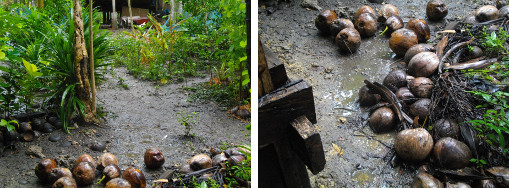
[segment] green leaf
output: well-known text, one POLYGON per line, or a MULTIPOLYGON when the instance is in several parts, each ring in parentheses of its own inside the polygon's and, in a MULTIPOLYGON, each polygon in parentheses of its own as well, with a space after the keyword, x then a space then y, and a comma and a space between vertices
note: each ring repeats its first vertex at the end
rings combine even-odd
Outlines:
POLYGON ((202 181, 201 185, 200 183, 200 188, 207 188, 207 186, 206 181, 202 181))
POLYGON ((245 48, 247 45, 247 40, 244 40, 240 42, 240 46, 243 48, 245 48))
POLYGON ((238 59, 240 60, 238 61, 242 62, 246 60, 247 60, 247 56, 245 56, 238 59))
POLYGON ((4 127, 8 125, 8 122, 4 119, 2 119, 0 123, 0 126, 4 126, 4 127))
POLYGON ((10 132, 15 129, 15 127, 11 125, 8 124, 7 127, 8 132, 10 132))
POLYGON ((6 56, 7 55, 3 52, 0 52, 0 60, 4 60, 6 56))

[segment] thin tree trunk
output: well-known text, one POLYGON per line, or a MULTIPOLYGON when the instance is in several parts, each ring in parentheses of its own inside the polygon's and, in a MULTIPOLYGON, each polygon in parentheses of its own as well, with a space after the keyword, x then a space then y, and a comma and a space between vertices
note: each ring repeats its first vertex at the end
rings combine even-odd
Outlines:
POLYGON ((117 17, 116 6, 115 8, 116 3, 115 0, 112 0, 112 11, 113 11, 111 15, 113 29, 115 29, 115 31, 118 27, 117 21, 117 17))
POLYGON ((44 0, 38 0, 38 7, 39 9, 43 9, 44 7, 44 0))
POLYGON ((131 23, 131 29, 134 34, 134 29, 133 25, 134 23, 132 15, 131 0, 128 0, 128 6, 129 12, 131 23))
POLYGON ((96 114, 92 110, 90 95, 90 89, 89 74, 88 70, 89 66, 89 61, 88 54, 86 48, 84 36, 84 26, 83 21, 82 8, 79 0, 74 0, 74 20, 73 18, 75 29, 74 34, 73 47, 75 60, 74 64, 75 74, 75 79, 78 83, 76 90, 78 97, 86 108, 82 118, 83 121, 87 123, 97 123, 98 121, 95 116, 96 114))
POLYGON ((91 90, 92 96, 91 103, 91 110, 93 114, 96 114, 96 94, 95 75, 95 70, 94 57, 93 38, 94 35, 93 30, 93 5, 92 0, 89 0, 89 37, 90 45, 89 43, 90 51, 90 68, 91 86, 91 90))

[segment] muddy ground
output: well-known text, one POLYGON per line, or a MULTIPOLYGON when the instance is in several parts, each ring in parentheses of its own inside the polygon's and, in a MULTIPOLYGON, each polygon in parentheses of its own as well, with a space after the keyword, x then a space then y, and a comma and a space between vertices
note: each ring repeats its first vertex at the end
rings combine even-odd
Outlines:
MULTIPOLYGON (((119 168, 124 169, 132 166, 140 169, 145 175, 149 186, 163 172, 184 164, 185 160, 199 153, 207 153, 210 147, 218 148, 223 145, 240 144, 250 145, 250 137, 245 127, 250 121, 236 119, 228 114, 225 108, 221 108, 212 102, 204 104, 192 102, 188 102, 188 94, 183 87, 203 82, 207 82, 209 78, 189 78, 187 83, 168 84, 156 87, 153 83, 138 80, 127 73, 124 67, 110 69, 105 77, 105 81, 99 86, 98 95, 98 103, 106 113, 104 124, 100 126, 80 126, 76 129, 71 131, 73 135, 67 135, 61 130, 44 135, 34 142, 18 142, 15 150, 6 150, 0 154, 0 187, 42 187, 34 173, 34 167, 42 159, 25 153, 29 147, 39 146, 46 157, 55 158, 61 162, 59 166, 71 168, 76 158, 83 154, 89 154, 97 159, 104 152, 114 153, 119 161, 119 168), (150 170, 145 167, 143 160, 144 151, 150 147, 159 148, 165 156, 166 162, 160 170, 150 170), (189 113, 198 111, 197 124, 190 132, 196 135, 192 138, 184 137, 184 128, 177 120, 177 112, 183 111, 189 113), (96 143, 102 143, 106 145, 105 151, 91 151, 90 146, 96 143), (61 140, 54 142, 48 141, 49 137, 54 135, 61 135, 61 140)), ((91 187, 104 187, 104 185, 92 185, 91 187)))
MULTIPOLYGON (((320 11, 300 7, 302 0, 294 0, 277 3, 259 1, 259 35, 263 42, 278 55, 285 64, 288 75, 293 80, 302 78, 313 86, 313 91, 318 122, 317 130, 321 135, 327 163, 325 169, 317 175, 309 174, 313 187, 407 187, 411 182, 419 165, 409 165, 398 163, 393 168, 389 160, 392 155, 391 149, 395 132, 376 135, 370 130, 369 126, 363 126, 360 120, 363 115, 362 111, 356 102, 358 90, 363 84, 364 79, 381 82, 388 72, 401 65, 401 60, 390 50, 387 37, 378 35, 383 31, 380 27, 376 36, 363 40, 359 51, 351 55, 344 55, 340 53, 334 43, 333 37, 320 35, 314 24, 314 19, 320 11), (337 150, 334 145, 338 146, 337 150)), ((430 41, 436 43, 436 32, 442 29, 451 22, 460 20, 470 14, 481 5, 490 4, 495 5, 495 1, 451 0, 443 0, 449 8, 449 13, 444 21, 436 22, 428 22, 431 29, 431 37, 430 41)), ((405 23, 412 18, 421 18, 427 21, 425 10, 427 1, 395 0, 388 0, 384 3, 394 4, 399 10, 400 16, 405 23)), ((319 6, 324 9, 330 9, 348 14, 351 20, 355 11, 363 5, 369 5, 376 9, 383 5, 362 0, 346 1, 324 0, 318 0, 319 6)))

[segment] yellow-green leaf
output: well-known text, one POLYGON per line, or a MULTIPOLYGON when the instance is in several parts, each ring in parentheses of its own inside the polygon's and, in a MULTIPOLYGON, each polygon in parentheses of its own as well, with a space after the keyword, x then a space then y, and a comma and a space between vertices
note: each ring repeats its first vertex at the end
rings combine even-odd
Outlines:
POLYGON ((163 84, 166 84, 168 82, 165 78, 161 78, 160 82, 163 84))
POLYGON ((46 61, 39 61, 43 64, 46 65, 46 66, 50 64, 50 62, 46 61))
POLYGON ((240 46, 243 48, 245 48, 247 45, 247 40, 244 40, 240 42, 240 46))

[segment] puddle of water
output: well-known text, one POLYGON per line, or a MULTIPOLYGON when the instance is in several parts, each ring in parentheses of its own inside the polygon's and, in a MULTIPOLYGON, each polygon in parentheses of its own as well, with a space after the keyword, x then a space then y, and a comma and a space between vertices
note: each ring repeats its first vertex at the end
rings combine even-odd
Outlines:
POLYGON ((357 171, 352 174, 352 181, 354 181, 359 186, 365 186, 369 184, 374 181, 375 176, 376 175, 372 174, 372 171, 368 169, 364 170, 361 170, 357 171))

